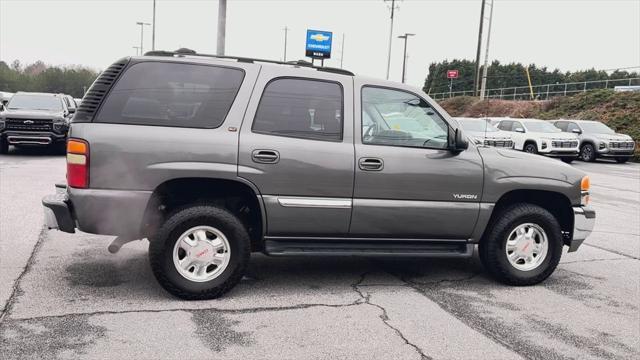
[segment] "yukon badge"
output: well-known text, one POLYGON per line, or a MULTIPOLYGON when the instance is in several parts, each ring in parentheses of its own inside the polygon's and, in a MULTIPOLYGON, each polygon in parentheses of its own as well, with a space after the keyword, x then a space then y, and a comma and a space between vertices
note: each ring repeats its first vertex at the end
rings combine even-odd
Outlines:
POLYGON ((468 199, 473 200, 477 199, 478 196, 475 194, 453 194, 453 197, 457 199, 468 199))

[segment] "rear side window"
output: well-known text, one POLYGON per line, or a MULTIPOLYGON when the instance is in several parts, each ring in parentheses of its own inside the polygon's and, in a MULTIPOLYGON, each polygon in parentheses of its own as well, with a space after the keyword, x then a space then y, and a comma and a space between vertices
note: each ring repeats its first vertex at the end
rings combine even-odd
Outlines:
POLYGON ((513 122, 511 121, 502 121, 498 124, 498 128, 501 130, 506 131, 512 131, 512 126, 513 122))
POLYGON ((255 118, 252 129, 254 132, 274 135, 313 139, 318 140, 338 141, 342 140, 343 119, 343 93, 342 88, 339 84, 332 82, 303 79, 284 78, 271 81, 264 90, 255 118))
POLYGON ((132 66, 125 72, 108 95, 95 121, 97 122, 201 128, 215 128, 221 125, 231 107, 242 82, 244 75, 243 70, 212 66, 150 62, 143 62, 132 66))

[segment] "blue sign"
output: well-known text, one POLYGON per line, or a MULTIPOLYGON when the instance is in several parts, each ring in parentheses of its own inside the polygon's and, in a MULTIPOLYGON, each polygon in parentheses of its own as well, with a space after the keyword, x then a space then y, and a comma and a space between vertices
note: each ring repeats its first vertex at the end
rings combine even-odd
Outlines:
POLYGON ((314 58, 326 59, 330 58, 331 54, 332 40, 332 32, 324 31, 311 30, 307 30, 306 43, 306 56, 314 58))

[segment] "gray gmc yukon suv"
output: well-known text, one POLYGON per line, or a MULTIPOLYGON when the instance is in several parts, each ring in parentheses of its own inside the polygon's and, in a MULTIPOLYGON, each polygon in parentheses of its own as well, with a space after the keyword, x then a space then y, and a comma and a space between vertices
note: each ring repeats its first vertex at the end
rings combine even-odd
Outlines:
POLYGON ((574 252, 592 231, 596 213, 588 206, 589 178, 569 165, 538 156, 469 143, 456 121, 422 91, 406 85, 361 77, 340 69, 314 67, 307 62, 281 63, 254 59, 211 56, 182 52, 157 52, 119 60, 101 74, 84 97, 73 120, 67 147, 67 184, 59 185, 56 194, 43 199, 48 228, 73 233, 76 228, 84 232, 118 236, 109 247, 113 253, 130 240, 148 238, 151 269, 159 282, 168 292, 186 299, 217 298, 240 281, 252 251, 274 256, 294 255, 395 256, 463 258, 472 256, 476 244, 487 271, 498 280, 513 285, 539 284, 553 272, 559 262, 564 244, 574 252))

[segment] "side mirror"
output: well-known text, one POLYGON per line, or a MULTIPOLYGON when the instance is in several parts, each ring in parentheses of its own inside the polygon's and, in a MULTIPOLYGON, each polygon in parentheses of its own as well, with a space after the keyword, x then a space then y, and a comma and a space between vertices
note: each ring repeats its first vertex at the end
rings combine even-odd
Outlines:
POLYGON ((574 128, 573 130, 572 128, 572 133, 579 134, 583 133, 582 132, 580 129, 574 128))
POLYGON ((469 144, 467 139, 463 134, 462 130, 458 128, 458 129, 455 130, 453 138, 452 151, 457 152, 459 152, 468 149, 469 144))
POLYGON ((517 128, 515 128, 515 132, 524 133, 525 133, 525 130, 523 128, 519 127, 517 128))

